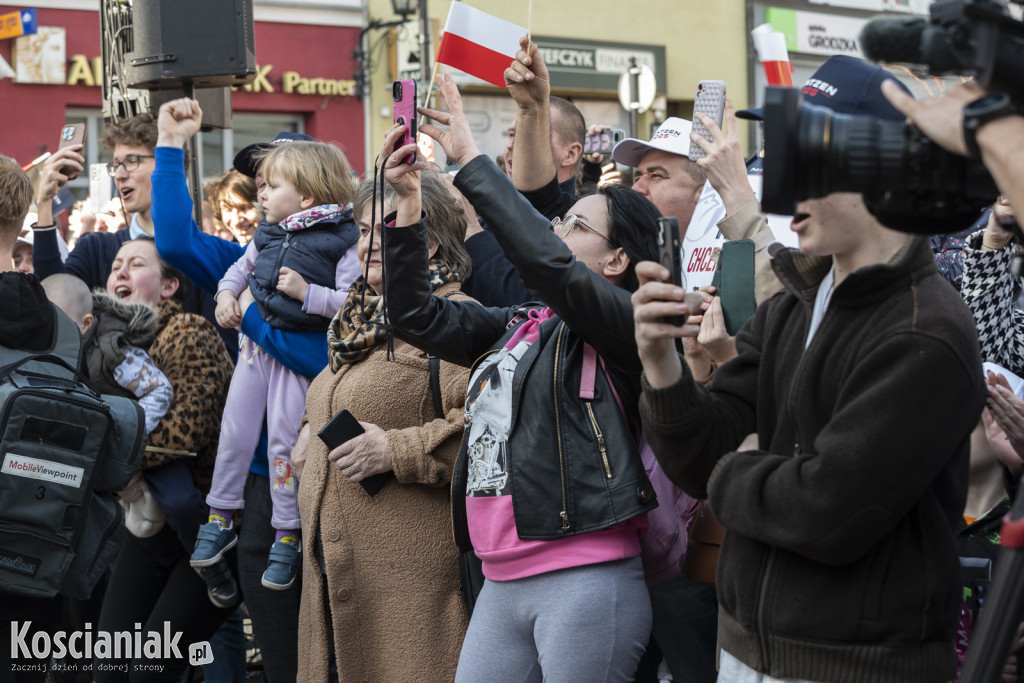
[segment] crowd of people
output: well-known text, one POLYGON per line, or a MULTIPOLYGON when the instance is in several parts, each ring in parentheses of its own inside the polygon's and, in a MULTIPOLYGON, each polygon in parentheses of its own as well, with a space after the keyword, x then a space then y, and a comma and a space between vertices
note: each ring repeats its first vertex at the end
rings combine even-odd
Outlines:
MULTIPOLYGON (((780 249, 750 184, 734 106, 727 100, 722 126, 701 115, 711 139, 690 134, 691 121, 671 116, 650 138, 619 141, 610 160, 632 170, 630 187, 604 156, 582 154, 588 125, 573 103, 551 95, 547 69, 536 46, 525 37, 504 78, 518 110, 500 163, 479 152, 450 75, 437 78, 444 109, 420 109, 433 122, 420 127, 460 170, 448 175, 421 159, 399 123, 387 130, 372 170, 357 184, 341 148, 294 132, 242 149, 228 174, 204 184, 202 225, 195 223, 184 151, 203 123, 197 100, 173 99, 156 113, 109 124, 104 136, 119 197, 109 217, 72 213, 67 250, 50 203, 84 165, 81 145, 65 147, 47 159, 34 194, 18 165, 0 156, 0 249, 12 252, 0 280, 25 309, 48 310, 47 299, 79 324, 84 370, 101 391, 137 399, 146 415, 146 450, 140 470, 119 496, 126 508, 145 504, 103 585, 87 601, 11 599, 0 610, 4 621, 31 614, 46 628, 160 631, 167 622, 185 644, 210 640, 215 656, 205 680, 234 681, 245 675, 240 605, 249 616, 267 681, 657 681, 666 671, 681 682, 938 683, 957 679, 998 555, 998 530, 1024 463, 1024 316, 1014 261, 1022 256, 1014 205, 1024 205, 1023 118, 1012 114, 986 121, 965 143, 962 108, 984 94, 976 84, 959 85, 933 100, 915 101, 886 70, 852 58, 830 58, 803 97, 836 111, 911 121, 955 154, 979 154, 1003 193, 953 253, 881 224, 854 192, 799 201, 792 223, 800 248, 780 249), (730 336, 714 286, 686 292, 659 261, 660 217, 672 216, 685 231, 707 183, 720 196, 726 215, 716 225, 726 241, 751 240, 757 313, 730 336), (696 515, 709 507, 725 531, 713 585, 695 580, 681 552, 655 571, 651 556, 666 528, 683 544, 696 515), (341 412, 359 426, 340 443, 330 440, 341 412), (22 232, 33 193, 36 216, 22 232), (706 154, 690 160, 690 137, 706 154)), ((142 659, 85 678, 103 681, 179 681, 189 662, 173 657, 142 659)), ((13 347, 25 340, 17 305, 0 312, 0 344, 13 347)), ((1003 681, 1021 680, 1017 641, 1006 655, 1003 681)), ((22 672, 13 680, 43 680, 44 672, 22 672)), ((53 322, 37 312, 38 334, 53 322)))

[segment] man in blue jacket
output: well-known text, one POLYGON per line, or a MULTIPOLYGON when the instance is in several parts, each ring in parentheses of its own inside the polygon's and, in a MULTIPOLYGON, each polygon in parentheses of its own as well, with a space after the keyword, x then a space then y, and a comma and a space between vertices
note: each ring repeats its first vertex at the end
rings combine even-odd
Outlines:
MULTIPOLYGON (((204 291, 215 295, 218 283, 230 266, 242 256, 246 247, 202 232, 193 219, 191 198, 186 183, 183 162, 185 144, 199 129, 202 113, 196 100, 181 99, 162 104, 158 119, 159 137, 156 144, 152 210, 157 248, 162 258, 180 270, 204 291)), ((239 581, 261 651, 264 671, 269 682, 295 680, 297 668, 296 652, 300 579, 287 591, 272 591, 262 586, 260 578, 266 565, 266 556, 275 539, 275 531, 270 522, 272 512, 266 453, 266 439, 263 435, 245 487, 244 522, 239 529, 238 555, 239 581)), ((327 365, 327 336, 322 332, 285 331, 270 327, 260 316, 256 306, 249 306, 243 314, 241 332, 289 369, 313 378, 327 365)), ((236 170, 256 177, 258 187, 263 181, 251 159, 255 145, 243 149, 235 159, 236 170)), ((310 139, 283 132, 275 142, 281 144, 290 139, 310 139)))

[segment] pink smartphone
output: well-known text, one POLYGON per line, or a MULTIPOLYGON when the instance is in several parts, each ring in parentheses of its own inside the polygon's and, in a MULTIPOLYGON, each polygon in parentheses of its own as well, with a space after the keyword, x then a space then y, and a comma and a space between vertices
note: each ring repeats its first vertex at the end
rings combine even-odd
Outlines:
MULTIPOLYGON (((393 119, 395 123, 400 123, 406 125, 406 131, 403 138, 397 146, 401 147, 416 142, 417 138, 416 103, 416 82, 410 78, 393 81, 393 119)), ((403 163, 410 164, 414 163, 417 155, 413 153, 402 159, 403 163)))

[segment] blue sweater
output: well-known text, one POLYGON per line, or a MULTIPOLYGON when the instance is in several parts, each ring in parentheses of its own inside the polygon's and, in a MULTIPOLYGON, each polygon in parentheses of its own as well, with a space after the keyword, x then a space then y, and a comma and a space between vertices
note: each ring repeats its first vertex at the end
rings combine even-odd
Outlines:
MULTIPOLYGON (((184 154, 182 149, 170 147, 156 147, 156 167, 152 175, 152 201, 151 214, 155 226, 156 246, 161 257, 188 277, 198 286, 212 295, 216 294, 217 286, 225 271, 244 254, 244 246, 202 232, 192 217, 192 201, 187 188, 183 164, 184 154)), ((274 329, 262 319, 256 306, 249 306, 240 325, 246 335, 288 369, 308 377, 315 377, 327 364, 328 355, 326 334, 322 332, 299 332, 274 329)))
MULTIPOLYGON (((152 179, 152 199, 151 216, 154 222, 157 248, 162 258, 186 275, 199 287, 215 296, 219 281, 229 267, 243 255, 245 247, 202 232, 192 218, 192 201, 188 191, 184 171, 184 150, 170 147, 156 147, 156 164, 152 179)), ((327 364, 327 340, 324 332, 299 332, 274 329, 261 318, 256 305, 248 307, 242 321, 242 332, 288 369, 309 377, 315 377, 327 364)), ((250 471, 268 478, 266 425, 264 421, 259 442, 250 471)))

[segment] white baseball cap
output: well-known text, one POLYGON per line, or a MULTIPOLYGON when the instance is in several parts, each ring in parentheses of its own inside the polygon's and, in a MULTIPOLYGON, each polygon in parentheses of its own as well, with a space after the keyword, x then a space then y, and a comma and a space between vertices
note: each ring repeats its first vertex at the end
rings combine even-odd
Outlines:
POLYGON ((670 117, 664 121, 654 134, 649 142, 631 138, 627 138, 619 142, 613 149, 612 157, 615 162, 628 166, 636 167, 645 153, 650 150, 655 149, 681 156, 688 157, 690 142, 691 122, 677 117, 670 117))

